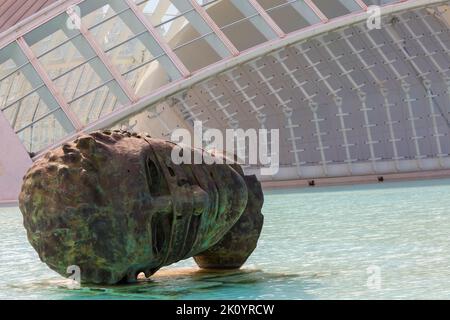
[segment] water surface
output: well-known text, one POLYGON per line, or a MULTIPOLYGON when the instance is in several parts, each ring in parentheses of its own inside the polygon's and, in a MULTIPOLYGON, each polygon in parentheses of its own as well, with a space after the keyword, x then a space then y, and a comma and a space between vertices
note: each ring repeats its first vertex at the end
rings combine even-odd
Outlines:
POLYGON ((68 282, 43 264, 27 240, 20 212, 17 208, 0 208, 0 299, 354 299, 410 299, 429 298, 450 299, 450 180, 423 181, 352 186, 270 191, 266 193, 264 210, 265 226, 257 249, 241 271, 226 273, 206 273, 197 269, 191 259, 163 269, 150 280, 131 285, 113 287, 95 286, 75 290, 67 288, 68 282), (380 287, 367 285, 369 275, 366 269, 370 267, 380 271, 380 287))

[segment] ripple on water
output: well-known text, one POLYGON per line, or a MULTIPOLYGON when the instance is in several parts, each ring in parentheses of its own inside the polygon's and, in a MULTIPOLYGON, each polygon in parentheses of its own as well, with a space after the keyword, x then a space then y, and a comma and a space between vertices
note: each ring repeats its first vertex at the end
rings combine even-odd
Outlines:
POLYGON ((265 224, 259 245, 243 270, 223 273, 200 271, 191 259, 163 269, 149 280, 142 280, 133 285, 111 286, 84 286, 76 291, 68 288, 69 282, 43 264, 27 241, 20 210, 0 208, 1 235, 0 250, 0 299, 190 299, 354 299, 382 298, 393 299, 450 298, 450 247, 448 240, 450 225, 450 180, 435 180, 415 182, 293 190, 279 190, 267 192, 264 209, 265 224), (378 266, 381 271, 381 290, 370 290, 367 286, 368 266, 378 266))

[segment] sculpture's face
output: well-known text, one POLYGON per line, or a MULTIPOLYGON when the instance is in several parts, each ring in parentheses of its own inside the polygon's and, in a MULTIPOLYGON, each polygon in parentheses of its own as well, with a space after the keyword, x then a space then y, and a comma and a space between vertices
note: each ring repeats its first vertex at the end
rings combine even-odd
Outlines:
POLYGON ((219 241, 240 217, 247 204, 247 191, 245 183, 240 174, 227 165, 176 165, 171 161, 172 143, 121 132, 98 132, 80 138, 51 152, 35 164, 26 175, 20 199, 20 206, 24 216, 24 222, 30 241, 44 262, 61 274, 65 274, 68 266, 79 265, 83 281, 98 283, 115 283, 125 278, 134 279, 139 272, 145 272, 148 276, 161 267, 204 251, 219 241))

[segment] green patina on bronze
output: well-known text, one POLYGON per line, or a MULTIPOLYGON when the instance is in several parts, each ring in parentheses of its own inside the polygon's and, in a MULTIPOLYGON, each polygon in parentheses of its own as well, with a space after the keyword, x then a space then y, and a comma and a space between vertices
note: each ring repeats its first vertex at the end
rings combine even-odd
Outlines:
MULTIPOLYGON (((254 250, 262 227, 263 218, 261 212, 263 197, 260 184, 255 177, 245 176, 240 166, 223 164, 205 165, 174 164, 171 159, 174 143, 122 131, 104 131, 82 136, 73 142, 51 151, 35 163, 26 174, 20 196, 20 205, 28 238, 42 260, 51 268, 66 277, 67 266, 76 265, 80 267, 82 281, 88 283, 113 284, 123 281, 135 281, 139 273, 144 272, 147 278, 162 267, 193 256, 201 268, 239 268, 254 250)), ((202 150, 191 150, 193 159, 195 153, 202 150)))
POLYGON ((229 269, 240 268, 246 261, 256 247, 263 225, 264 218, 261 213, 261 209, 263 205, 263 195, 260 184, 257 180, 255 176, 244 176, 245 181, 248 188, 248 200, 246 208, 240 219, 222 239, 216 244, 193 258, 200 267, 210 269, 229 269))

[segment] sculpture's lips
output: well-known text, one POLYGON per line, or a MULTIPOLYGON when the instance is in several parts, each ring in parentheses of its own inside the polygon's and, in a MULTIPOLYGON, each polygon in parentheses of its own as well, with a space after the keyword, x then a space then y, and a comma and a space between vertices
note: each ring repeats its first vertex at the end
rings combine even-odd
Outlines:
POLYGON ((124 279, 134 280, 141 271, 149 276, 161 267, 205 251, 220 241, 241 216, 247 205, 248 194, 246 182, 239 167, 226 165, 175 165, 171 160, 172 143, 126 132, 112 132, 106 131, 80 137, 76 140, 50 152, 34 164, 25 177, 20 200, 20 204, 29 240, 40 256, 51 268, 65 276, 68 265, 80 266, 82 280, 95 283, 116 283, 124 279))

